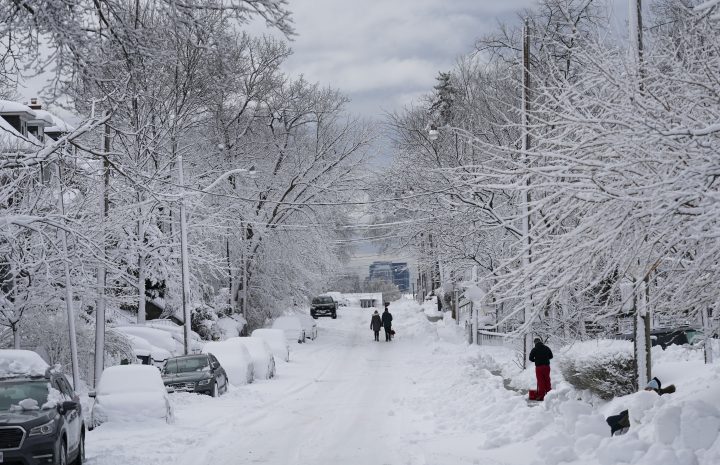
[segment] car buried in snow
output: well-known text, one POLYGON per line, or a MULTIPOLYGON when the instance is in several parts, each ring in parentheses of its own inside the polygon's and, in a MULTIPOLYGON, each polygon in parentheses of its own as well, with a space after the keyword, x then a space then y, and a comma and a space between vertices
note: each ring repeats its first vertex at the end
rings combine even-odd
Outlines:
POLYGON ((282 330, 285 334, 288 341, 300 343, 304 343, 307 336, 305 332, 305 329, 300 319, 295 316, 282 316, 277 318, 273 321, 272 328, 282 330))
POLYGON ((228 388, 228 379, 227 374, 214 355, 210 354, 199 354, 169 358, 162 369, 162 378, 165 385, 175 391, 190 392, 209 395, 213 397, 217 397, 227 392, 228 388))
POLYGON ((265 328, 260 328, 255 330, 251 333, 251 337, 263 339, 271 349, 275 358, 289 363, 289 355, 290 351, 285 334, 282 330, 265 328))
POLYGON ((64 375, 54 368, 49 367, 37 353, 24 350, 0 350, 0 463, 23 464, 42 464, 65 465, 69 463, 83 464, 85 456, 85 427, 79 398, 64 375))
POLYGON ((257 379, 270 379, 274 377, 276 372, 276 368, 275 359, 272 351, 268 344, 261 338, 255 337, 236 337, 223 341, 228 344, 239 344, 244 346, 248 351, 251 357, 253 364, 254 377, 257 379))
POLYGON ((103 372, 96 391, 91 391, 88 396, 95 399, 92 410, 91 419, 91 424, 94 428, 106 422, 136 422, 154 418, 170 423, 174 420, 174 410, 167 393, 173 390, 165 387, 158 369, 152 366, 135 364, 113 366, 106 368, 103 372))

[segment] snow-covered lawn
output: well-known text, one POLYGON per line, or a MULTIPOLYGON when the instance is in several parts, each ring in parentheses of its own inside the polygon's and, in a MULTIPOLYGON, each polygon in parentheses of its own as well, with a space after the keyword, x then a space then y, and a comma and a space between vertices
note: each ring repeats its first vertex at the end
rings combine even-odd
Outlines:
POLYGON ((461 331, 447 320, 431 324, 417 305, 408 301, 391 304, 397 336, 393 342, 374 342, 369 325, 371 309, 340 308, 338 319, 318 319, 320 337, 312 344, 295 344, 290 363, 278 361, 277 378, 231 389, 227 395, 215 399, 186 393, 172 395, 177 414, 175 424, 149 423, 134 426, 106 424, 88 434, 87 449, 89 465, 163 464, 184 465, 260 463, 276 465, 371 465, 558 464, 562 462, 607 465, 617 463, 680 465, 707 465, 720 463, 720 441, 716 440, 720 419, 716 409, 720 398, 720 365, 708 367, 675 351, 661 358, 655 372, 666 384, 675 383, 679 392, 661 398, 653 393, 638 393, 606 403, 578 399, 576 393, 561 382, 545 404, 529 403, 521 393, 507 389, 499 372, 514 379, 514 383, 532 383, 532 377, 516 368, 514 354, 507 348, 466 346, 461 331), (634 423, 627 435, 611 438, 604 417, 630 407, 634 423))

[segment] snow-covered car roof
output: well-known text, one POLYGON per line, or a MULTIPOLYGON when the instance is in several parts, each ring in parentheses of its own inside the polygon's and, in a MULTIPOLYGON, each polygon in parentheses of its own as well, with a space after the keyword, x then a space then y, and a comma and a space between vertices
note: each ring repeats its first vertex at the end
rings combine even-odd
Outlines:
POLYGON ((33 351, 25 350, 6 349, 0 351, 0 376, 6 377, 9 376, 44 376, 50 367, 47 362, 44 361, 40 355, 33 351))
POLYGON ((165 394, 166 390, 159 371, 156 367, 148 365, 119 365, 109 367, 104 370, 101 377, 98 388, 98 395, 108 395, 126 393, 133 393, 150 392, 157 391, 165 394))
POLYGON ((231 384, 236 385, 243 385, 253 381, 252 366, 253 362, 249 351, 244 345, 240 344, 233 340, 238 338, 233 338, 225 341, 215 341, 206 343, 203 349, 203 353, 210 354, 216 357, 225 371, 231 384))
POLYGON ((275 319, 272 325, 272 328, 277 329, 302 329, 303 327, 302 323, 297 316, 282 316, 275 319))

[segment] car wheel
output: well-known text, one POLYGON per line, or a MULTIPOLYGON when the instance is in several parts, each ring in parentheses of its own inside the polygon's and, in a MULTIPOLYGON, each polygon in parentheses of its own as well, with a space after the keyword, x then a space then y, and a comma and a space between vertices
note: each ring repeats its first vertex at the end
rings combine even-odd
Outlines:
POLYGON ((337 314, 335 313, 334 312, 331 316, 332 319, 336 319, 337 318, 337 314))
POLYGON ((78 445, 78 453, 76 458, 74 462, 72 463, 75 465, 83 465, 85 462, 85 437, 84 432, 82 435, 81 433, 80 441, 78 445))
POLYGON ((64 439, 60 446, 60 450, 55 462, 56 465, 67 465, 67 447, 64 441, 64 439))
POLYGON ((213 385, 213 388, 211 396, 214 397, 219 397, 220 393, 219 394, 219 389, 216 381, 213 385))

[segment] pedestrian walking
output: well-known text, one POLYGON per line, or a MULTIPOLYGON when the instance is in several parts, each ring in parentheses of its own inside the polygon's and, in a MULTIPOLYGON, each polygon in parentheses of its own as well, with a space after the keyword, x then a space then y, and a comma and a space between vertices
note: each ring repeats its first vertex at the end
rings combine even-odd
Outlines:
POLYGON ((374 333, 374 340, 379 342, 379 334, 381 329, 383 325, 382 320, 377 310, 375 310, 372 316, 370 326, 374 333))
POLYGON ((544 344, 540 338, 534 338, 535 347, 530 351, 529 360, 535 363, 535 367, 537 383, 537 389, 536 400, 544 400, 544 396, 551 390, 550 365, 550 361, 553 357, 552 351, 544 344))
POLYGON ((382 315, 382 325, 385 331, 386 341, 391 341, 392 321, 393 318, 391 314, 388 309, 389 303, 385 301, 385 307, 384 311, 382 315))

